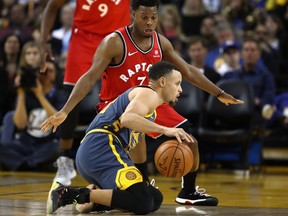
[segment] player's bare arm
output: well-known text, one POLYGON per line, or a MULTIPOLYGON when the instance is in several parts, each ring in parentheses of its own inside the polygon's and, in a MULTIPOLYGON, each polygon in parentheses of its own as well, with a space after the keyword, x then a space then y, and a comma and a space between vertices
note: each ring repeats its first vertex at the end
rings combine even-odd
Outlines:
POLYGON ((163 102, 156 92, 150 89, 143 89, 143 90, 139 88, 134 90, 128 96, 132 98, 130 103, 121 117, 121 122, 122 126, 141 132, 145 133, 152 132, 161 133, 171 137, 175 137, 181 143, 183 139, 188 142, 194 142, 192 137, 188 134, 181 128, 171 128, 165 127, 150 121, 143 117, 150 113, 163 103, 163 102))
MULTIPOLYGON (((160 35, 160 39, 163 51, 163 56, 164 56, 163 60, 168 61, 178 66, 183 76, 183 77, 196 86, 213 95, 216 96, 220 94, 222 90, 202 74, 198 69, 191 65, 187 63, 175 52, 173 47, 171 43, 164 36, 160 35)), ((243 101, 236 99, 232 96, 230 94, 223 92, 218 98, 221 102, 227 105, 232 104, 240 104, 244 103, 243 101)))
POLYGON ((113 63, 122 57, 123 50, 123 46, 121 40, 117 34, 113 33, 104 38, 97 49, 94 55, 92 65, 88 71, 79 79, 74 87, 72 92, 68 100, 61 110, 68 114, 91 90, 95 83, 100 77, 102 73, 107 67, 111 63, 113 63))
POLYGON ((73 89, 69 98, 61 110, 53 115, 43 122, 40 129, 44 132, 50 130, 53 126, 53 132, 55 132, 58 126, 65 120, 67 116, 74 107, 88 94, 107 66, 112 62, 114 62, 121 58, 123 54, 123 46, 121 40, 118 35, 113 33, 105 38, 101 43, 94 54, 92 66, 90 68, 77 82, 73 89))

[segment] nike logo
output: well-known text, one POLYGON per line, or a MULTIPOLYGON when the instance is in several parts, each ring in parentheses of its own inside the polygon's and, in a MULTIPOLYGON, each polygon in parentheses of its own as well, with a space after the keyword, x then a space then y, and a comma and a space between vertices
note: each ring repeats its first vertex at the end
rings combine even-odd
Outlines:
POLYGON ((131 52, 133 53, 128 52, 128 56, 131 56, 137 53, 138 51, 134 52, 131 52))

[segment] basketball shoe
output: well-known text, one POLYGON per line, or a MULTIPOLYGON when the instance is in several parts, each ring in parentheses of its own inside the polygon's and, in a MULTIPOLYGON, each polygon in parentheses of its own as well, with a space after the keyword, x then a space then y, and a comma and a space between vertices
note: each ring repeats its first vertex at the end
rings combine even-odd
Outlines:
POLYGON ((48 197, 46 207, 46 211, 49 215, 50 214, 56 211, 58 208, 63 207, 69 204, 73 204, 80 203, 85 204, 83 203, 89 202, 90 189, 88 188, 78 188, 66 187, 58 182, 54 182, 48 194, 48 197))
POLYGON ((77 174, 74 166, 74 162, 73 159, 67 158, 69 157, 60 156, 57 160, 56 162, 58 169, 55 177, 53 181, 54 182, 58 182, 65 186, 70 186, 71 184, 71 179, 75 177, 76 177, 77 174))
POLYGON ((188 193, 182 189, 179 193, 175 201, 180 204, 192 205, 205 206, 217 206, 218 204, 218 199, 209 195, 205 193, 205 189, 201 188, 198 187, 200 186, 197 186, 194 193, 188 193))
MULTIPOLYGON (((78 204, 76 204, 76 210, 80 213, 86 213, 95 212, 104 213, 105 211, 109 211, 113 208, 102 205, 91 202, 90 203, 78 204)), ((91 190, 93 189, 96 189, 96 186, 93 184, 91 184, 86 187, 91 190)))

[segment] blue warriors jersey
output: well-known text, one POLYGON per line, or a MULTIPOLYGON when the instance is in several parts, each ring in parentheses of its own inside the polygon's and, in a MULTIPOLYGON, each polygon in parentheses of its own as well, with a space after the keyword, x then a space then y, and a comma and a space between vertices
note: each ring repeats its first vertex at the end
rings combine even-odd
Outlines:
MULTIPOLYGON (((128 151, 132 150, 140 140, 142 136, 140 132, 123 127, 120 122, 122 114, 123 114, 130 101, 128 96, 131 90, 133 90, 135 87, 129 89, 119 96, 113 101, 109 104, 99 113, 97 115, 87 129, 87 133, 95 129, 104 129, 100 132, 107 133, 111 133, 115 135, 119 140, 122 144, 123 148, 124 148, 128 151)), ((154 112, 146 115, 145 118, 153 122, 156 117, 156 112, 154 109, 154 112)), ((142 87, 149 88, 148 86, 137 86, 142 87)), ((96 131, 99 132, 99 130, 96 131)))

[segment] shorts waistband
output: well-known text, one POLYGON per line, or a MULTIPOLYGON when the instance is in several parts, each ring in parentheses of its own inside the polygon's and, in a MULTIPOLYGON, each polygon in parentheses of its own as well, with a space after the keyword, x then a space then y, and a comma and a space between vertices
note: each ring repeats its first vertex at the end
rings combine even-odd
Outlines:
POLYGON ((123 148, 124 146, 124 140, 123 142, 122 138, 118 137, 116 134, 109 130, 108 129, 96 128, 97 129, 93 129, 87 132, 83 139, 81 140, 81 144, 86 137, 88 135, 92 133, 103 133, 110 134, 115 138, 116 138, 123 148))

